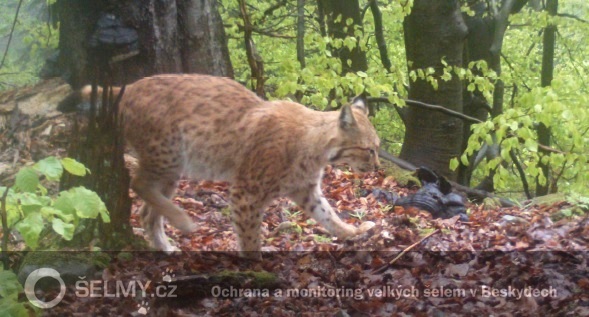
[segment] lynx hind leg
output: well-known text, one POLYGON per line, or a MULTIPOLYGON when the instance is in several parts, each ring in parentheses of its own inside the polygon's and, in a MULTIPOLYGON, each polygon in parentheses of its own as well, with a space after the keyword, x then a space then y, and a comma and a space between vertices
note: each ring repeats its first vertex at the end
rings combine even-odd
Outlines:
POLYGON ((242 257, 257 259, 261 259, 261 236, 260 229, 263 217, 263 209, 265 205, 266 201, 261 201, 253 195, 246 193, 238 188, 232 188, 231 193, 231 201, 232 207, 231 220, 236 234, 238 249, 242 257))
MULTIPOLYGON (((171 252, 179 250, 169 242, 169 239, 165 233, 164 229, 163 216, 153 211, 148 203, 144 203, 139 212, 142 226, 152 246, 156 249, 168 252, 171 252)), ((173 184, 162 191, 163 195, 169 198, 173 195, 176 184, 175 181, 173 184)))
MULTIPOLYGON (((171 177, 166 178, 161 176, 149 176, 150 174, 140 169, 131 183, 132 189, 144 200, 146 205, 150 205, 143 211, 145 216, 149 218, 151 225, 161 221, 161 216, 165 216, 171 224, 178 229, 186 233, 194 231, 196 226, 184 211, 172 203, 169 197, 173 194, 178 177, 171 178, 171 177)), ((155 234, 164 235, 162 225, 152 225, 153 231, 148 233, 148 235, 155 234)))
POLYGON ((301 208, 303 208, 306 214, 314 219, 332 234, 340 239, 344 239, 350 237, 360 234, 374 226, 374 223, 370 222, 365 222, 358 228, 344 222, 340 218, 329 204, 327 200, 323 195, 318 184, 309 187, 309 191, 301 191, 290 196, 301 208))

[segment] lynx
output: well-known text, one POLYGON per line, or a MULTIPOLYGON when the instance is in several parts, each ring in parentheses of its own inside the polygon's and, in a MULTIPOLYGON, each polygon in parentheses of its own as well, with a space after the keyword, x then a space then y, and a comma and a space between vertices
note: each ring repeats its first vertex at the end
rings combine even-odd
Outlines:
POLYGON ((163 217, 167 218, 170 224, 186 233, 193 232, 195 225, 187 214, 171 201, 178 181, 182 175, 202 179, 230 182, 231 220, 237 236, 238 249, 246 256, 248 252, 261 250, 260 231, 264 207, 277 197, 288 197, 331 233, 341 239, 362 233, 374 224, 367 222, 357 228, 342 221, 334 211, 322 193, 320 185, 324 168, 327 164, 346 162, 355 170, 362 172, 372 171, 379 166, 378 151, 380 141, 367 116, 368 112, 365 99, 359 96, 339 111, 319 112, 290 101, 265 101, 232 79, 202 75, 177 75, 149 76, 127 86, 120 103, 127 143, 135 151, 140 165, 130 186, 145 202, 140 211, 140 216, 145 232, 155 248, 166 251, 175 251, 163 229, 163 217))

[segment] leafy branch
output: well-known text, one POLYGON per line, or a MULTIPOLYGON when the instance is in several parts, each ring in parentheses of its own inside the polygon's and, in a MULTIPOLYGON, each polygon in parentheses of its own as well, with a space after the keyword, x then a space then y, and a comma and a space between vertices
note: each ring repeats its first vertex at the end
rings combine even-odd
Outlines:
POLYGON ((20 0, 17 6, 16 12, 14 18, 9 36, 4 53, 2 59, 0 63, 0 70, 4 65, 10 45, 18 18, 19 13, 23 0, 20 0))

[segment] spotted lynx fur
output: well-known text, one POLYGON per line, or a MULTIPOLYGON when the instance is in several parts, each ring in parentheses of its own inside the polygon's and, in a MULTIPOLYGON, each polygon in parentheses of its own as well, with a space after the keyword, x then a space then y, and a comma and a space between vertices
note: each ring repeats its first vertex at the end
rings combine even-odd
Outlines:
POLYGON ((148 237, 157 249, 168 251, 175 250, 164 233, 163 218, 167 218, 170 224, 184 232, 192 232, 196 226, 187 214, 170 200, 182 175, 203 179, 230 182, 231 219, 237 235, 239 251, 257 251, 261 250, 260 229, 264 208, 276 197, 289 197, 331 233, 339 238, 354 236, 371 227, 373 223, 365 223, 358 228, 344 222, 336 214, 322 193, 320 185, 324 168, 327 164, 346 162, 359 172, 371 171, 379 166, 378 153, 379 139, 367 116, 367 107, 363 98, 357 98, 339 111, 319 112, 290 101, 265 101, 232 79, 202 75, 160 75, 142 79, 126 87, 120 104, 125 130, 125 138, 137 155, 139 166, 130 186, 145 202, 140 211, 142 224, 148 237))

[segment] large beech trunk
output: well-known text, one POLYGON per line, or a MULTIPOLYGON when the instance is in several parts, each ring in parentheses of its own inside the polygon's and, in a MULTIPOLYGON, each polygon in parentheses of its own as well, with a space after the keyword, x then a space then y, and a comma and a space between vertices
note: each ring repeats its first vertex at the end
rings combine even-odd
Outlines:
MULTIPOLYGON (((411 14, 404 19, 404 34, 409 71, 433 67, 436 71, 434 76, 438 79, 439 89, 434 89, 430 83, 424 80, 418 79, 410 84, 409 98, 432 104, 441 105, 458 112, 462 112, 462 82, 454 75, 450 81, 444 81, 439 78, 443 70, 442 58, 450 65, 462 66, 463 45, 467 30, 461 15, 459 1, 415 0, 411 14)), ((462 121, 444 114, 410 106, 406 113, 406 133, 400 157, 418 166, 426 166, 438 172, 452 180, 456 180, 456 173, 448 168, 451 158, 461 155, 462 133, 462 121)))

